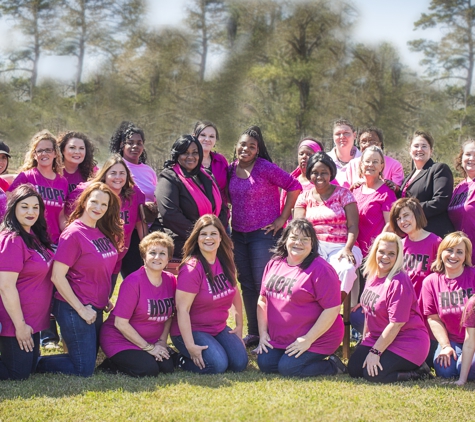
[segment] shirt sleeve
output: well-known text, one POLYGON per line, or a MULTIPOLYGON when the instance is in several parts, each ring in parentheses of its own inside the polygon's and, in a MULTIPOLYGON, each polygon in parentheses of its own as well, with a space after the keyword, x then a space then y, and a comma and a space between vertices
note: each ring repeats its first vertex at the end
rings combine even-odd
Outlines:
POLYGON ((190 293, 198 294, 202 283, 206 277, 200 263, 194 259, 190 262, 188 262, 180 268, 177 279, 177 290, 179 290, 190 293))
POLYGON ((394 202, 397 200, 395 194, 389 187, 385 193, 384 200, 382 204, 382 210, 383 212, 388 211, 390 211, 394 202))
POLYGON ((21 173, 17 175, 10 186, 9 185, 8 191, 11 192, 19 186, 23 184, 28 183, 29 181, 25 173, 23 172, 21 172, 21 173))
POLYGON ((72 267, 77 261, 80 258, 82 251, 81 245, 78 238, 81 234, 77 232, 67 233, 63 233, 60 237, 57 250, 54 257, 54 261, 60 262, 68 266, 68 267, 72 267))
POLYGON ((309 192, 311 192, 311 190, 307 191, 304 191, 300 193, 298 197, 296 202, 295 207, 303 208, 305 209, 307 208, 308 196, 309 192))
POLYGON ((391 282, 386 299, 387 303, 388 317, 390 322, 399 323, 405 323, 409 321, 412 305, 412 301, 414 297, 414 291, 408 280, 405 282, 396 276, 391 282))
POLYGON ((433 287, 433 279, 435 275, 431 274, 423 280, 422 288, 421 293, 421 297, 420 295, 422 305, 421 308, 424 316, 433 315, 438 314, 437 299, 434 295, 435 293, 433 287))
POLYGON ((0 246, 0 255, 3 259, 0 259, 0 271, 19 273, 22 271, 24 263, 26 259, 26 246, 21 238, 11 235, 13 236, 8 236, 2 239, 0 246), (9 259, 5 259, 6 256, 9 259))
POLYGON ((268 171, 264 172, 268 175, 268 178, 271 182, 287 192, 292 191, 298 190, 302 190, 301 184, 298 180, 288 173, 280 168, 275 164, 269 163, 271 166, 268 171))
POLYGON ((131 281, 126 278, 121 285, 118 296, 117 302, 113 311, 114 315, 125 319, 130 320, 134 313, 138 303, 139 299, 139 291, 137 283, 131 281))
POLYGON ((331 265, 322 260, 322 265, 320 265, 313 271, 311 276, 312 278, 314 289, 314 296, 322 308, 327 309, 332 308, 341 304, 340 281, 336 272, 331 265))
POLYGON ((341 188, 337 188, 341 191, 339 195, 342 208, 346 207, 348 204, 352 203, 356 203, 356 201, 352 193, 348 189, 340 187, 341 188))
POLYGON ((465 309, 463 319, 463 327, 466 328, 475 328, 475 296, 472 296, 467 302, 465 306, 465 309))

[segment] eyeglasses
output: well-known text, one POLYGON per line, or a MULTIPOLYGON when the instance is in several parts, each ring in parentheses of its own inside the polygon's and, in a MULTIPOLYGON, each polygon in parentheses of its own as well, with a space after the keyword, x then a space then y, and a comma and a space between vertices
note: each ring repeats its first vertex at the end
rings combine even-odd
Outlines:
POLYGON ((48 155, 53 153, 54 151, 54 149, 52 148, 47 148, 43 149, 35 150, 35 153, 38 155, 46 154, 48 155))

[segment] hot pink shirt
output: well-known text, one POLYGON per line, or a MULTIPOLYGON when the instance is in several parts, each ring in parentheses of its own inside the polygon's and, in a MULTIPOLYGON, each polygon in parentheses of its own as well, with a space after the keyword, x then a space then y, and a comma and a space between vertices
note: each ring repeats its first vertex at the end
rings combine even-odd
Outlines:
MULTIPOLYGON (((32 327, 34 334, 49 327, 49 315, 53 289, 53 284, 51 280, 51 267, 53 252, 46 250, 41 254, 37 250, 28 249, 21 237, 9 231, 1 231, 0 236, 0 271, 19 273, 16 285, 25 322, 32 327)), ((1 336, 14 337, 16 332, 14 325, 1 300, 0 301, 0 321, 2 325, 1 336)))
POLYGON ((68 193, 68 181, 63 177, 57 174, 54 180, 47 179, 35 168, 31 169, 20 173, 9 187, 8 191, 12 192, 17 187, 22 184, 29 183, 33 184, 45 203, 45 217, 47 224, 47 230, 52 242, 57 245, 61 233, 59 225, 59 216, 62 209, 68 193))
POLYGON ((318 203, 314 198, 311 190, 305 191, 300 194, 295 205, 306 210, 305 218, 311 222, 316 232, 318 240, 336 243, 346 243, 348 231, 346 214, 344 207, 349 204, 356 202, 352 194, 348 189, 336 186, 334 191, 330 197, 323 203, 318 203))
POLYGON ((466 302, 465 309, 465 317, 463 321, 463 327, 466 328, 475 328, 475 296, 473 296, 466 302))
POLYGON ((368 253, 370 248, 374 240, 382 231, 386 223, 383 214, 385 212, 389 212, 393 204, 396 200, 396 194, 384 184, 375 191, 371 193, 363 193, 363 185, 352 192, 357 203, 359 215, 359 233, 357 238, 358 244, 362 251, 364 258, 368 253))
POLYGON ((461 327, 461 319, 467 300, 474 294, 475 286, 475 268, 471 267, 465 267, 462 275, 454 279, 447 278, 445 274, 433 273, 424 279, 421 294, 423 312, 425 316, 434 315, 438 315, 445 326, 448 334, 449 340, 458 343, 463 343, 465 336, 465 329, 461 327))
MULTIPOLYGON (((192 331, 199 331, 215 336, 225 329, 230 308, 237 290, 226 277, 218 259, 210 267, 213 276, 213 280, 208 280, 201 264, 196 258, 191 258, 188 262, 181 267, 179 271, 177 283, 177 289, 186 292, 196 294, 190 310, 190 318, 192 331)), ((176 317, 174 317, 171 328, 171 335, 176 336, 181 335, 176 317)))
MULTIPOLYGON (((402 164, 398 161, 386 155, 384 158, 385 164, 383 171, 383 178, 391 181, 400 186, 404 180, 404 173, 402 164)), ((359 181, 364 181, 364 179, 359 176, 361 156, 350 161, 347 167, 345 175, 346 179, 343 185, 345 187, 350 187, 355 183, 359 181)))
POLYGON ((68 182, 68 193, 70 193, 81 183, 86 182, 81 175, 81 174, 78 168, 73 174, 69 173, 65 170, 63 171, 63 175, 66 179, 68 182))
POLYGON ((144 194, 147 202, 156 202, 155 197, 155 190, 157 183, 157 176, 155 171, 149 166, 145 164, 134 164, 125 160, 124 160, 133 177, 135 182, 144 194))
POLYGON ((151 344, 156 344, 163 332, 166 321, 171 318, 175 310, 175 299, 176 281, 175 276, 167 272, 162 272, 162 282, 160 286, 154 286, 149 280, 144 267, 141 268, 127 277, 121 284, 116 305, 110 317, 106 320, 101 329, 100 338, 101 347, 108 358, 124 350, 142 350, 137 346, 128 340, 124 336, 114 325, 116 316, 129 320, 130 324, 144 340, 151 344))
POLYGON ((273 163, 259 157, 256 161, 248 179, 242 179, 236 176, 235 166, 237 162, 230 165, 231 176, 229 184, 229 193, 232 206, 232 229, 241 232, 250 232, 258 230, 271 223, 280 216, 279 195, 279 188, 289 191, 301 190, 301 184, 293 177, 273 163))
POLYGON ((0 223, 3 222, 4 217, 6 212, 7 203, 8 201, 5 193, 0 187, 0 223))
MULTIPOLYGON (((299 337, 307 334, 317 321, 324 310, 340 305, 340 282, 334 269, 321 257, 317 257, 307 269, 303 270, 297 266, 288 266, 286 259, 277 259, 269 261, 264 271, 260 294, 266 297, 268 330, 271 346, 280 349, 284 349, 299 337)), ((344 328, 341 316, 339 314, 329 329, 313 342, 308 351, 321 354, 329 355, 335 352, 343 339, 344 328)))
POLYGON ((376 278, 372 280, 367 280, 365 288, 361 296, 360 302, 364 311, 367 334, 362 342, 363 346, 373 347, 389 323, 405 323, 387 349, 392 352, 417 365, 421 365, 427 357, 430 344, 429 334, 423 320, 412 284, 407 275, 402 271, 393 277, 390 281, 384 278, 376 278))
MULTIPOLYGON (((111 276, 116 263, 118 254, 116 249, 112 243, 99 229, 87 226, 79 220, 75 220, 62 232, 54 260, 63 263, 69 267, 66 277, 73 291, 83 305, 90 304, 102 310, 107 305, 111 286, 111 276)), ((59 292, 55 292, 55 298, 65 301, 59 292)))
POLYGON ((6 180, 1 177, 0 178, 0 189, 4 190, 2 191, 7 191, 10 185, 9 184, 6 180))
POLYGON ((436 259, 438 247, 442 239, 431 232, 428 237, 420 241, 416 242, 412 241, 407 236, 402 240, 403 246, 404 261, 403 268, 409 277, 413 284, 416 295, 419 299, 423 281, 431 272, 430 266, 436 259))
MULTIPOLYGON (((474 246, 475 244, 475 181, 464 180, 455 187, 448 210, 449 217, 454 226, 455 230, 463 231, 471 241, 474 246)), ((475 263, 475 246, 472 251, 472 263, 475 263)))

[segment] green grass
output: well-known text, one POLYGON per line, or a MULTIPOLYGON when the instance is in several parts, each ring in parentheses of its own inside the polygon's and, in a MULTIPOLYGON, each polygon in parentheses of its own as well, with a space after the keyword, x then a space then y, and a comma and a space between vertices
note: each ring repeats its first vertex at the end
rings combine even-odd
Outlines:
MULTIPOLYGON (((469 421, 474 419, 472 412, 475 383, 469 383, 464 389, 445 384, 440 380, 404 383, 392 385, 373 385, 361 380, 355 380, 346 375, 305 379, 285 379, 279 376, 264 375, 258 370, 255 357, 251 355, 248 368, 244 373, 201 376, 179 370, 169 375, 160 375, 156 378, 135 379, 124 375, 113 375, 98 373, 87 379, 64 375, 38 374, 23 382, 0 381, 0 421, 193 421, 367 421, 445 421, 453 418, 459 421, 469 421)), ((104 357, 100 354, 98 362, 104 357)))

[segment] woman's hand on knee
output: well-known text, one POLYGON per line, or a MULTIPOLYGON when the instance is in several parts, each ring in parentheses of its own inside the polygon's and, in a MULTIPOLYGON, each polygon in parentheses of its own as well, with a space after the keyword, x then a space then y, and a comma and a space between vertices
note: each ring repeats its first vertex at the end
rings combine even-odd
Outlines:
POLYGON ((193 346, 187 347, 188 352, 190 355, 191 360, 192 359, 193 363, 201 369, 205 369, 205 364, 202 355, 202 351, 207 349, 208 348, 207 344, 206 346, 202 346, 194 344, 193 346))
POLYGON ((79 313, 79 316, 83 319, 89 324, 93 324, 95 321, 97 317, 97 312, 93 309, 91 305, 85 305, 87 306, 83 306, 83 307, 79 313))
POLYGON ((32 327, 25 323, 16 330, 16 336, 19 346, 21 350, 25 350, 27 352, 32 352, 34 347, 34 342, 32 337, 33 333, 32 327))
POLYGON ((288 346, 287 347, 285 353, 289 356, 294 356, 294 354, 296 358, 300 357, 305 351, 307 351, 312 344, 312 341, 303 336, 298 338, 292 343, 288 346))
POLYGON ((448 346, 443 347, 436 359, 436 363, 446 368, 451 365, 451 358, 452 356, 456 362, 457 360, 457 354, 455 350, 449 345, 446 345, 448 346))
POLYGON ((376 354, 369 352, 363 364, 363 368, 367 367, 366 368, 369 376, 373 377, 378 375, 378 367, 382 372, 383 368, 381 364, 380 357, 376 354))
POLYGON ((263 334, 260 334, 259 341, 259 343, 255 350, 253 351, 257 354, 268 353, 268 348, 273 349, 273 347, 270 343, 270 337, 268 333, 267 332, 263 334))
POLYGON ((337 255, 336 258, 337 256, 338 261, 340 261, 344 258, 348 260, 351 264, 356 265, 356 260, 354 256, 352 251, 348 248, 344 247, 337 255))

